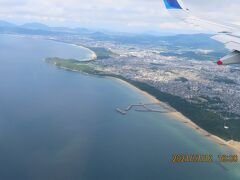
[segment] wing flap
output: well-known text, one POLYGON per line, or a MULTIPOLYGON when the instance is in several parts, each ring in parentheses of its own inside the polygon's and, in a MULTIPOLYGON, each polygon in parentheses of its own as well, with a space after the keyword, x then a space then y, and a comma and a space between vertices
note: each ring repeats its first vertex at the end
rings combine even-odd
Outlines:
POLYGON ((214 39, 225 44, 228 49, 232 50, 232 49, 240 51, 240 37, 236 36, 232 34, 219 34, 212 37, 212 39, 214 39))
POLYGON ((211 38, 221 42, 225 44, 229 42, 233 42, 240 43, 240 37, 235 36, 230 34, 219 34, 214 36, 211 38))
POLYGON ((230 42, 226 44, 226 48, 230 49, 231 50, 236 50, 240 52, 240 43, 234 42, 230 42))

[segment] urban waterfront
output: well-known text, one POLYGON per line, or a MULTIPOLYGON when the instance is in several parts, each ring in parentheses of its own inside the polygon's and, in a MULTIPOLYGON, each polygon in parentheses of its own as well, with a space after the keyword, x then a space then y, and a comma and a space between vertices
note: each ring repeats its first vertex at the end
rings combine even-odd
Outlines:
POLYGON ((38 180, 43 179, 66 179, 70 180, 81 179, 91 180, 98 179, 172 179, 181 177, 198 179, 240 179, 239 163, 227 163, 223 164, 215 163, 199 163, 173 164, 171 160, 174 153, 193 153, 212 154, 216 157, 221 154, 234 154, 231 150, 221 146, 198 134, 195 130, 188 127, 173 118, 163 114, 153 113, 144 113, 132 111, 125 116, 121 115, 114 110, 118 107, 126 107, 130 104, 151 103, 147 97, 123 84, 113 79, 87 75, 55 68, 44 62, 44 58, 49 57, 75 58, 85 60, 91 56, 91 52, 83 48, 47 40, 1 35, 0 40, 0 52, 1 56, 0 77, 0 156, 1 162, 0 179, 38 180))

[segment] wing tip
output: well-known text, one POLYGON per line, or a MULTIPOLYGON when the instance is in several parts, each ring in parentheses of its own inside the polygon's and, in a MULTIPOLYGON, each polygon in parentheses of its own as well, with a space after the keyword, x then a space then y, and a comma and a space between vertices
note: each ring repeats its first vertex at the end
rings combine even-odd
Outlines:
POLYGON ((163 0, 166 8, 169 9, 183 9, 179 2, 177 1, 179 0, 163 0))

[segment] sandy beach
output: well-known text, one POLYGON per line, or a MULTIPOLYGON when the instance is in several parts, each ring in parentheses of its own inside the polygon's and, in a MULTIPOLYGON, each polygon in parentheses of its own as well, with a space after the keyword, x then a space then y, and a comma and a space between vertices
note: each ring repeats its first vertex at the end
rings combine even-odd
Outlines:
POLYGON ((69 43, 61 41, 55 40, 57 39, 47 38, 47 40, 55 41, 61 43, 62 43, 76 47, 79 47, 85 49, 90 52, 91 52, 91 56, 90 54, 89 59, 85 59, 88 61, 89 60, 96 60, 97 58, 97 54, 92 50, 82 45, 75 44, 73 43, 69 43))
MULTIPOLYGON (((194 129, 200 134, 218 144, 221 146, 226 146, 230 148, 239 155, 240 155, 240 142, 234 141, 233 140, 227 141, 208 132, 200 127, 192 121, 179 112, 175 111, 177 112, 173 112, 167 113, 166 114, 183 123, 187 126, 194 129)), ((160 101, 153 96, 129 83, 123 80, 116 78, 110 77, 115 80, 116 80, 122 84, 127 86, 137 92, 140 93, 148 98, 151 103, 157 103, 162 104, 166 106, 166 104, 165 103, 160 101)))
POLYGON ((92 50, 86 47, 81 45, 72 44, 66 43, 73 46, 82 48, 87 50, 91 52, 91 54, 89 58, 91 58, 87 60, 96 60, 97 58, 97 54, 92 50))

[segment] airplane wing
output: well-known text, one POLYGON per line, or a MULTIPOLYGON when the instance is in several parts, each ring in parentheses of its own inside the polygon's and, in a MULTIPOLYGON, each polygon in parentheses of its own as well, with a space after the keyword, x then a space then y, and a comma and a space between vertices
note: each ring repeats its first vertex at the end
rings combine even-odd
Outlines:
POLYGON ((227 48, 232 51, 232 52, 219 60, 217 62, 218 65, 236 64, 240 64, 240 27, 233 25, 221 24, 198 18, 192 15, 190 10, 184 6, 184 5, 181 0, 163 0, 166 7, 169 11, 172 14, 176 17, 186 22, 187 23, 203 29, 206 29, 217 33, 216 35, 212 37, 214 39, 225 44, 226 48, 227 48))

